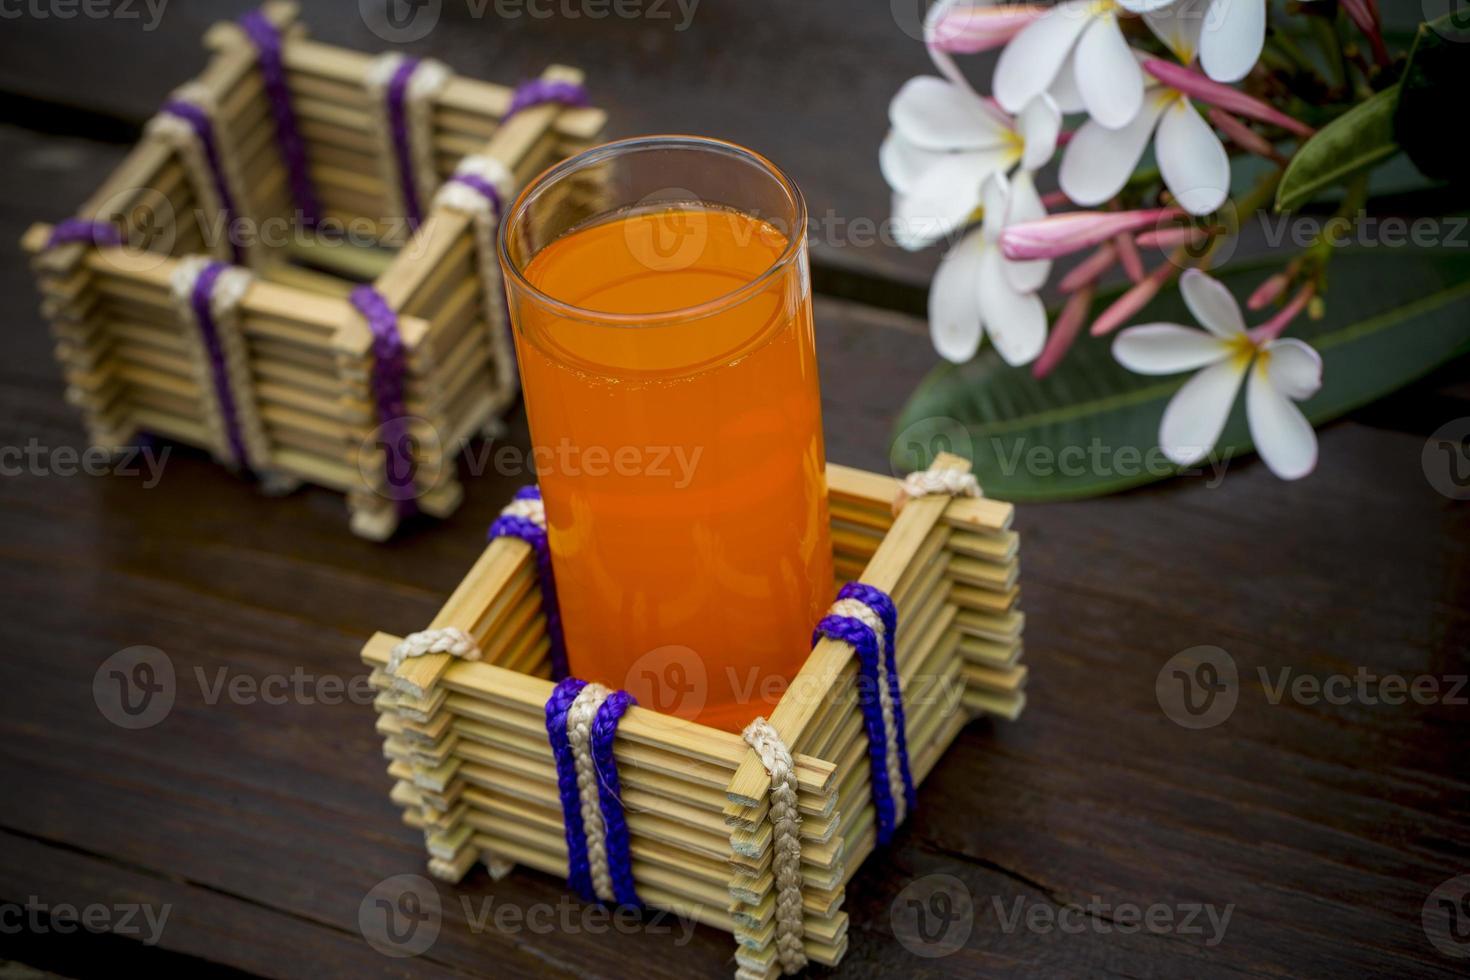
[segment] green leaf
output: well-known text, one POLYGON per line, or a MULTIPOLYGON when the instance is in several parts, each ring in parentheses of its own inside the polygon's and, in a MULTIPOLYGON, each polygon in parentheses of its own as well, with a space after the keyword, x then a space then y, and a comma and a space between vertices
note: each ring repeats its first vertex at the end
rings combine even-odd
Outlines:
POLYGON ((1393 134, 1393 118, 1399 90, 1396 84, 1359 104, 1321 129, 1297 151, 1289 163, 1278 187, 1275 205, 1277 211, 1293 209, 1309 201, 1319 193, 1358 172, 1382 162, 1399 150, 1393 134))
POLYGON ((1393 117, 1394 137, 1424 176, 1455 181, 1465 179, 1466 174, 1459 142, 1450 133, 1456 125, 1463 95, 1470 85, 1470 23, 1462 13, 1454 12, 1420 26, 1400 86, 1401 95, 1393 117))
MULTIPOLYGON (((1157 448, 1158 426, 1167 402, 1190 374, 1161 378, 1133 374, 1116 363, 1110 353, 1112 339, 1083 336, 1050 376, 1038 382, 1027 369, 1007 367, 988 346, 969 364, 937 367, 920 385, 901 414, 892 454, 895 472, 922 468, 941 450, 957 451, 975 461, 975 472, 988 493, 1007 500, 1071 499, 1111 493, 1179 473, 1157 448)), ((1287 333, 1311 343, 1324 357, 1323 390, 1301 406, 1314 424, 1320 424, 1385 395, 1470 348, 1470 248, 1435 249, 1339 249, 1333 260, 1326 316, 1315 323, 1303 317, 1287 333)), ((1252 449, 1241 396, 1216 450, 1214 461, 1229 459, 1252 449)), ((1176 289, 1168 289, 1132 321, 1194 324, 1176 289)), ((1219 276, 1238 298, 1244 297, 1278 265, 1263 261, 1234 265, 1219 276)), ((1207 474, 1217 461, 1200 465, 1207 474)))

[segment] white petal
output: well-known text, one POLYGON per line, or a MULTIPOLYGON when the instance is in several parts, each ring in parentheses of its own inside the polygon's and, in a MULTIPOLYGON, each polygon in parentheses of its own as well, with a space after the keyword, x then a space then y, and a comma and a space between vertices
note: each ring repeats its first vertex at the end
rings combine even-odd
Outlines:
POLYGON ((1111 350, 1115 359, 1129 370, 1145 375, 1167 375, 1200 368, 1229 356, 1229 349, 1216 337, 1204 331, 1170 323, 1153 323, 1126 328, 1118 334, 1111 350))
POLYGON ((1216 363, 1202 370, 1187 382, 1172 398, 1163 415, 1160 430, 1160 446, 1169 459, 1179 465, 1189 465, 1207 456, 1217 442, 1226 422, 1245 372, 1244 365, 1237 359, 1231 358, 1216 363))
POLYGON ((1211 0, 1179 0, 1173 4, 1146 14, 1144 20, 1152 31, 1171 51, 1180 62, 1187 65, 1193 62, 1198 55, 1201 32, 1211 0))
POLYGON ((1056 6, 1020 31, 1004 48, 997 62, 993 80, 993 92, 1001 106, 1011 113, 1019 112, 1032 98, 1048 89, 1079 36, 1092 21, 1089 11, 1091 0, 1073 0, 1056 6))
POLYGON ((1213 0, 1200 39, 1200 62, 1207 75, 1219 82, 1235 82, 1245 77, 1257 61, 1263 48, 1266 22, 1266 0, 1213 0))
POLYGON ((907 81, 890 104, 889 117, 894 129, 916 147, 933 150, 967 150, 1002 146, 1010 140, 1011 133, 998 117, 971 91, 948 81, 931 76, 918 76, 907 81))
POLYGON ((1044 93, 1030 101, 1017 119, 1017 127, 1024 144, 1020 166, 1027 170, 1036 170, 1048 163, 1055 151, 1061 124, 1061 114, 1055 102, 1044 93))
MULTIPOLYGON (((1046 209, 1036 188, 1033 174, 1028 170, 1021 169, 1012 177, 1009 205, 1005 220, 1009 224, 1039 220, 1046 216, 1046 209)), ((1035 292, 1043 286, 1050 273, 1051 261, 1044 259, 1025 261, 1002 260, 1007 277, 1014 288, 1022 292, 1035 292)))
POLYGON ((1094 120, 1084 123, 1064 150, 1059 176, 1060 187, 1073 202, 1086 206, 1097 205, 1109 200, 1123 188, 1142 156, 1168 98, 1161 90, 1150 89, 1140 112, 1128 125, 1119 129, 1109 129, 1094 120))
POLYGON ((946 154, 918 148, 894 131, 889 131, 880 147, 879 156, 880 171, 891 188, 900 193, 910 193, 924 172, 944 158, 946 154))
POLYGON ((1119 6, 1134 13, 1145 13, 1167 7, 1177 0, 1118 0, 1119 6))
POLYGON ((1086 106, 1076 83, 1074 61, 1070 56, 1060 68, 1048 92, 1062 113, 1076 113, 1084 110, 1086 106))
POLYGON ((1197 269, 1188 269, 1182 275, 1180 281, 1180 291, 1190 312, 1202 326, 1220 338, 1229 339, 1245 332, 1244 320, 1238 304, 1234 297, 1222 283, 1197 269))
POLYGON ((1251 436, 1258 452, 1270 470, 1281 479, 1292 480, 1305 476, 1315 468, 1318 453, 1316 437, 1311 425, 1298 407, 1272 384, 1268 371, 1259 364, 1252 370, 1247 390, 1246 410, 1251 436))
POLYGON ((929 317, 931 334, 936 350, 946 359, 959 363, 972 359, 980 344, 982 329, 979 301, 979 272, 983 243, 979 232, 972 232, 950 249, 941 262, 931 285, 929 297, 929 317))
POLYGON ((945 155, 923 173, 909 192, 898 197, 894 209, 894 237, 903 248, 915 249, 931 243, 967 223, 980 200, 980 189, 985 178, 1009 162, 1009 151, 990 150, 945 155))
POLYGON ((1300 401, 1312 397, 1320 389, 1322 381, 1322 360, 1317 351, 1305 343, 1294 338, 1273 340, 1266 345, 1267 375, 1271 383, 1280 393, 1293 400, 1300 401))
POLYGON ((1029 363, 1040 354, 1045 344, 1047 325, 1045 308, 1040 298, 1033 293, 1022 293, 1013 287, 1005 275, 1003 256, 994 244, 987 243, 980 260, 979 277, 979 301, 982 321, 997 351, 1006 363, 1013 366, 1029 363))
POLYGON ((1116 14, 1109 12, 1098 16, 1079 41, 1074 55, 1075 77, 1089 115, 1102 125, 1114 129, 1124 126, 1138 114, 1143 103, 1144 85, 1143 74, 1118 25, 1116 14))
POLYGON ((983 232, 987 240, 993 242, 997 241, 1000 233, 1008 223, 1011 191, 1010 183, 1004 171, 997 171, 987 177, 981 191, 983 208, 983 232))
POLYGON ((1207 214, 1219 208, 1228 195, 1230 182, 1229 159, 1219 137, 1187 99, 1177 98, 1165 111, 1159 124, 1155 142, 1155 153, 1164 182, 1181 206, 1193 215, 1207 214))

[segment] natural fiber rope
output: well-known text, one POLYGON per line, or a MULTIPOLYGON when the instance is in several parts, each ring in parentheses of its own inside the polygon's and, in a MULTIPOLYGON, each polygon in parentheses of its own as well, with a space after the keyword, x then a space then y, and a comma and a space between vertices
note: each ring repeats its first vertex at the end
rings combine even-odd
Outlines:
POLYGON ((622 807, 620 783, 612 750, 619 721, 635 700, 626 691, 615 691, 574 678, 566 678, 555 686, 545 708, 545 724, 557 772, 558 791, 562 807, 567 846, 569 886, 584 900, 635 906, 640 904, 633 881, 629 833, 622 807))
POLYGON ((483 656, 473 637, 465 631, 455 627, 444 627, 424 630, 410 634, 393 647, 385 670, 389 674, 396 674, 399 667, 405 660, 433 653, 446 653, 454 657, 469 661, 478 661, 483 656))
POLYGON ((517 388, 514 350, 509 330, 505 296, 496 249, 496 238, 505 202, 515 189, 514 175, 504 163, 494 157, 472 154, 462 159, 455 172, 434 196, 434 208, 443 207, 469 217, 474 234, 478 269, 481 281, 485 325, 491 349, 498 397, 508 404, 517 388))
POLYGON ((615 898, 608 866, 605 829, 599 807, 597 778, 590 746, 592 720, 610 693, 609 688, 590 682, 579 694, 567 712, 567 736, 574 760, 580 812, 587 843, 588 861, 593 892, 600 901, 611 901, 615 898))
POLYGON ((770 777, 769 819, 773 830, 773 871, 777 888, 775 916, 776 951, 784 973, 793 974, 804 968, 808 961, 803 947, 804 925, 802 913, 800 819, 794 759, 775 728, 763 717, 757 717, 747 725, 741 736, 757 754, 770 777))
POLYGON ((893 505, 893 511, 896 515, 909 500, 943 493, 950 496, 981 497, 981 489, 977 479, 973 474, 955 469, 943 468, 912 472, 903 480, 893 505))
POLYGON ((216 455, 224 463, 249 469, 255 463, 268 459, 264 430, 252 403, 243 398, 249 387, 241 382, 248 374, 244 368, 245 352, 239 329, 238 306, 254 280, 248 271, 195 255, 181 259, 171 275, 171 293, 179 320, 198 336, 202 350, 199 367, 200 390, 214 394, 205 407, 206 420, 215 437, 216 455))
POLYGON ((415 229, 423 219, 423 203, 432 197, 438 185, 433 140, 433 102, 453 76, 447 66, 433 59, 414 59, 395 52, 388 52, 378 57, 370 66, 364 80, 371 98, 375 131, 380 145, 379 160, 382 177, 395 213, 403 215, 415 229))

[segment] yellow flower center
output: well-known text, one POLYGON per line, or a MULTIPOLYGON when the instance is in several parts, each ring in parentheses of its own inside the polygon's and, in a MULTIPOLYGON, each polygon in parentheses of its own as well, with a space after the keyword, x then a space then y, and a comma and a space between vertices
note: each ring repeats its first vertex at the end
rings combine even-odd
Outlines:
POLYGON ((1229 357, 1239 370, 1244 370, 1249 366, 1252 358, 1259 354, 1258 367, 1263 370, 1270 354, 1256 345, 1247 334, 1242 333, 1233 336, 1224 342, 1229 352, 1229 357))

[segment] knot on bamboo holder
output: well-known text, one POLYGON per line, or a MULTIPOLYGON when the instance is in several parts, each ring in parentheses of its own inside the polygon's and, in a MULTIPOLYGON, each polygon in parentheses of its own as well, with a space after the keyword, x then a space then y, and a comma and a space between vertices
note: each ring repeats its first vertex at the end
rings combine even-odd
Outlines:
POLYGON ((981 497, 981 489, 976 477, 971 473, 955 469, 938 467, 910 473, 903 480, 893 503, 893 514, 898 514, 909 500, 940 494, 951 496, 981 497))
POLYGON ((245 262, 245 254, 232 229, 233 218, 238 214, 236 202, 244 184, 233 164, 237 155, 222 153, 213 119, 215 109, 212 96, 200 83, 189 83, 176 90, 147 125, 146 131, 173 147, 178 154, 190 183, 207 212, 220 215, 225 233, 222 242, 216 244, 216 256, 240 263, 245 262))
POLYGON ((558 791, 563 812, 568 856, 568 884, 583 900, 634 906, 641 904, 633 882, 629 833, 624 813, 613 744, 620 719, 636 701, 627 691, 611 691, 603 686, 568 677, 557 684, 545 706, 545 725, 556 768, 558 791))
POLYGON ((547 537, 544 505, 539 487, 533 484, 520 489, 489 528, 487 539, 492 541, 500 537, 516 537, 530 545, 536 558, 538 583, 549 643, 549 655, 553 681, 568 677, 569 672, 555 583, 547 537))
POLYGON ((889 596, 878 588, 854 581, 844 586, 829 611, 814 630, 813 644, 825 637, 849 644, 857 655, 859 666, 859 703, 869 744, 869 757, 879 845, 886 845, 916 801, 907 748, 905 713, 896 660, 897 609, 889 596))
POLYGON ((378 156, 385 185, 398 206, 397 212, 407 219, 411 228, 416 228, 422 221, 425 202, 432 198, 438 185, 435 157, 433 114, 434 101, 453 76, 448 67, 435 59, 419 59, 388 51, 373 61, 363 78, 371 99, 373 126, 380 144, 378 156))
POLYGON ((203 354, 199 367, 201 390, 212 392, 215 411, 210 413, 209 426, 216 431, 216 457, 226 465, 247 470, 268 460, 264 430, 249 394, 248 371, 239 322, 239 306, 254 279, 248 271, 200 256, 182 258, 173 272, 169 286, 179 322, 198 335, 203 354))
POLYGON ((463 630, 455 627, 444 627, 424 630, 410 634, 393 647, 385 669, 388 674, 394 675, 405 660, 433 653, 445 653, 453 657, 469 661, 478 661, 483 656, 473 637, 463 630))
POLYGON ((800 829, 801 823, 798 807, 798 791, 793 756, 777 731, 764 717, 757 717, 747 725, 742 734, 743 739, 756 753, 770 777, 769 818, 773 833, 772 869, 777 889, 775 924, 777 955, 785 974, 794 974, 808 965, 803 944, 802 883, 800 829))

